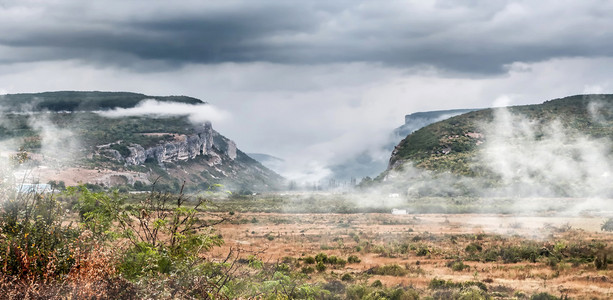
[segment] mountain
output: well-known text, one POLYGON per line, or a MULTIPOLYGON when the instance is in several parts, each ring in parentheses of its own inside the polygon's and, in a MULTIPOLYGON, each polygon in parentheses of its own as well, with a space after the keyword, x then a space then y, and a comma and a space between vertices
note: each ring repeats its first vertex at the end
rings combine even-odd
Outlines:
MULTIPOLYGON (((419 178, 422 182, 436 180, 438 187, 444 186, 450 189, 480 190, 496 188, 498 195, 502 195, 501 188, 506 193, 528 195, 609 197, 613 195, 608 179, 613 172, 613 95, 578 95, 546 101, 541 104, 485 109, 466 113, 428 125, 408 135, 395 148, 390 158, 387 170, 378 177, 378 181, 411 180, 419 178)), ((406 181, 404 187, 412 185, 406 181)))
POLYGON ((354 156, 350 156, 345 160, 329 167, 332 174, 330 177, 338 181, 348 181, 365 177, 375 177, 388 167, 389 155, 397 144, 409 134, 418 129, 428 125, 457 115, 476 110, 477 109, 455 109, 453 110, 445 110, 421 112, 412 113, 405 116, 405 123, 391 132, 386 143, 375 151, 364 151, 354 156))
POLYGON ((405 116, 405 123, 401 126, 394 130, 394 134, 398 137, 400 137, 394 145, 401 141, 405 137, 415 131, 421 128, 430 124, 450 118, 454 116, 474 111, 479 109, 455 109, 451 110, 443 110, 422 112, 418 112, 410 114, 405 116))
MULTIPOLYGON (((426 169, 438 171, 448 171, 460 174, 475 175, 476 170, 470 166, 470 160, 483 143, 490 138, 484 131, 483 124, 492 124, 497 109, 490 108, 474 111, 440 121, 420 129, 407 136, 395 148, 388 163, 388 170, 393 169, 408 161, 413 162, 416 166, 426 169)), ((511 113, 523 116, 529 121, 544 124, 555 120, 560 122, 563 127, 569 130, 578 130, 582 133, 594 137, 613 137, 613 121, 611 117, 613 101, 613 95, 577 95, 564 98, 546 101, 542 104, 518 106, 505 108, 511 113), (593 109, 599 109, 600 120, 596 120, 593 109)), ((542 135, 543 131, 535 134, 542 135)))
POLYGON ((109 118, 99 112, 116 108, 132 108, 145 99, 154 99, 160 102, 205 105, 200 99, 182 96, 150 96, 141 94, 120 92, 83 92, 66 91, 31 94, 0 95, 0 106, 3 112, 0 124, 0 150, 10 155, 20 148, 29 155, 32 179, 40 182, 63 181, 67 184, 87 183, 108 186, 119 186, 144 189, 155 183, 157 187, 176 189, 185 181, 187 189, 203 190, 220 183, 227 189, 238 191, 276 189, 282 184, 283 178, 238 149, 235 143, 214 130, 210 122, 192 123, 187 116, 129 116, 109 118))
POLYGON ((40 111, 44 110, 53 111, 91 111, 118 108, 129 108, 135 106, 144 99, 154 99, 164 102, 175 102, 191 104, 204 104, 205 102, 199 99, 185 96, 148 96, 143 94, 126 92, 109 92, 87 91, 59 91, 57 92, 29 93, 0 95, 0 102, 4 111, 9 111, 13 112, 22 111, 40 111))

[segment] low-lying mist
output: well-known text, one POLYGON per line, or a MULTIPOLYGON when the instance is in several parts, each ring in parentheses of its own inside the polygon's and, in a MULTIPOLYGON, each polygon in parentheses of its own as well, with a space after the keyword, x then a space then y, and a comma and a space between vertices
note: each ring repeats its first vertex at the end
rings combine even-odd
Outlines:
POLYGON ((51 168, 58 170, 69 166, 84 157, 84 149, 79 136, 71 125, 59 126, 51 120, 48 113, 30 112, 20 115, 19 119, 23 124, 11 123, 4 118, 0 124, 5 130, 10 131, 18 130, 27 131, 26 135, 0 140, 0 183, 5 188, 12 188, 21 184, 38 183, 41 179, 35 169, 40 168, 44 169, 51 168))
POLYGON ((129 116, 143 116, 158 117, 183 116, 187 116, 192 123, 202 123, 206 121, 215 122, 219 122, 229 118, 229 113, 218 108, 210 104, 192 104, 173 102, 164 102, 153 99, 145 99, 138 103, 135 107, 127 108, 117 108, 106 111, 99 111, 98 113, 102 116, 110 118, 117 118, 129 116))
MULTIPOLYGON (((573 122, 560 117, 546 121, 533 119, 507 108, 494 108, 492 122, 481 122, 478 127, 484 138, 474 151, 470 164, 476 171, 474 176, 463 176, 447 172, 430 171, 415 167, 413 162, 408 162, 398 169, 389 171, 381 181, 348 193, 344 197, 359 207, 411 207, 416 210, 421 203, 422 212, 531 212, 554 210, 571 214, 587 211, 613 212, 613 186, 611 182, 613 172, 611 140, 606 136, 596 137, 572 126, 573 122), (431 205, 430 209, 425 209, 423 205, 431 205), (454 204, 459 204, 460 208, 453 208, 454 204)), ((588 107, 590 120, 594 126, 606 125, 611 109, 601 102, 593 102, 588 107)))

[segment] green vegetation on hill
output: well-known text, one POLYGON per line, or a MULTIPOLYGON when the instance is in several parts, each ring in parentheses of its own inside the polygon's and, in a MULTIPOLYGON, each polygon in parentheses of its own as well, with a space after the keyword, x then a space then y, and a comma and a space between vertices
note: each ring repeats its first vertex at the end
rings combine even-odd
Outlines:
POLYGON ((164 183, 158 182, 158 188, 167 185, 176 192, 183 181, 188 182, 188 189, 207 189, 212 185, 222 183, 232 189, 259 190, 268 189, 269 184, 279 184, 283 178, 253 160, 236 148, 237 158, 230 157, 228 153, 234 151, 227 138, 214 131, 207 131, 213 138, 212 152, 184 161, 168 159, 162 163, 148 156, 144 164, 136 165, 125 163, 123 159, 133 155, 128 147, 137 144, 147 149, 160 145, 165 150, 178 153, 183 145, 176 146, 186 140, 186 136, 201 135, 204 129, 205 123, 197 124, 190 122, 187 116, 168 116, 164 117, 132 116, 108 118, 94 111, 116 108, 132 108, 144 99, 152 99, 202 105, 202 100, 183 96, 154 97, 141 94, 118 92, 46 92, 48 93, 6 95, 0 96, 0 143, 9 149, 41 154, 45 161, 38 159, 36 163, 53 165, 58 165, 57 161, 61 160, 61 167, 78 167, 88 169, 106 169, 114 171, 134 171, 148 175, 151 182, 159 177, 165 179, 164 183), (99 149, 116 150, 114 152, 99 149))
MULTIPOLYGON (((487 140, 488 136, 482 136, 484 127, 493 121, 495 109, 485 109, 456 116, 424 127, 407 136, 396 148, 390 160, 390 168, 402 168, 402 163, 411 162, 417 167, 435 171, 449 171, 456 174, 474 176, 482 174, 483 170, 475 160, 476 154, 481 143, 487 140)), ((538 130, 540 125, 548 124, 554 120, 560 122, 563 128, 573 132, 577 132, 596 138, 613 138, 613 95, 579 95, 547 101, 541 104, 509 107, 510 113, 521 115, 535 123, 538 130), (597 110, 598 120, 592 116, 590 110, 597 110)))
POLYGON ((41 128, 34 128, 32 122, 38 122, 42 127, 49 125, 48 129, 66 129, 76 133, 78 139, 82 142, 84 147, 91 149, 95 146, 115 142, 121 140, 131 143, 139 144, 145 147, 153 145, 165 140, 172 139, 172 135, 145 135, 153 133, 192 134, 194 126, 184 117, 151 118, 141 117, 106 118, 92 112, 77 112, 79 113, 31 114, 18 114, 8 113, 3 115, 4 122, 0 124, 0 141, 9 138, 18 138, 21 147, 28 151, 37 151, 40 147, 40 139, 37 137, 41 128))
POLYGON ((203 101, 195 98, 184 96, 150 96, 142 94, 125 92, 74 91, 60 91, 56 92, 31 93, 0 95, 0 106, 6 111, 39 111, 43 110, 56 111, 81 111, 102 110, 116 108, 126 108, 133 107, 139 102, 145 99, 155 99, 159 101, 168 101, 192 104, 197 104, 204 103, 203 101))

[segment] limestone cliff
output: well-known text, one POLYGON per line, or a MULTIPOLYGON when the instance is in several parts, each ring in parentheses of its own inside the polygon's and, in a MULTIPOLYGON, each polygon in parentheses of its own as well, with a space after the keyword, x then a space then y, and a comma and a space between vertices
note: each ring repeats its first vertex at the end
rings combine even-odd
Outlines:
POLYGON ((220 135, 214 131, 210 122, 207 122, 203 124, 195 127, 193 134, 165 134, 172 136, 173 140, 161 142, 153 146, 145 147, 139 144, 131 143, 125 145, 129 152, 123 155, 118 151, 110 147, 124 142, 120 141, 98 147, 99 153, 106 157, 123 163, 127 166, 141 165, 148 161, 154 161, 161 165, 168 163, 180 161, 186 161, 201 156, 207 157, 208 165, 216 165, 222 162, 221 156, 224 156, 231 160, 237 159, 237 151, 236 144, 232 141, 220 135), (217 136, 217 143, 214 142, 217 136))

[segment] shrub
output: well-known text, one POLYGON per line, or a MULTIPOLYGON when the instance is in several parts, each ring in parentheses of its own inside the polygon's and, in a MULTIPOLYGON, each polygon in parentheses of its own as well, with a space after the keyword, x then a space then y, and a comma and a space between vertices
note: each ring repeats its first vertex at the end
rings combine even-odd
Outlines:
POLYGON ((315 261, 317 262, 326 263, 328 262, 328 256, 324 253, 318 253, 315 257, 315 261))
POLYGON ((291 271, 289 266, 287 264, 283 263, 280 264, 279 264, 275 267, 275 271, 279 272, 288 273, 291 271))
POLYGON ((395 264, 391 264, 389 265, 379 266, 372 269, 371 270, 372 274, 379 275, 400 276, 405 276, 408 272, 407 270, 399 265, 395 264))
POLYGON ((166 193, 152 192, 146 198, 136 205, 134 210, 117 212, 116 217, 121 234, 131 242, 131 247, 122 257, 120 269, 128 278, 135 279, 140 276, 153 273, 168 273, 183 263, 197 259, 200 252, 223 243, 221 237, 213 234, 211 224, 204 223, 197 216, 198 209, 205 208, 205 200, 201 198, 196 200, 193 208, 184 207, 188 199, 181 193, 177 195, 166 193))
POLYGON ((601 255, 603 256, 597 256, 594 261, 595 266, 597 270, 606 270, 608 266, 608 263, 607 254, 605 253, 601 255))
POLYGON ((347 258, 348 263, 352 263, 350 264, 356 263, 360 263, 361 261, 362 260, 358 257, 354 255, 352 255, 347 258))
POLYGON ((333 255, 331 256, 329 256, 327 260, 327 263, 331 265, 337 265, 343 267, 347 264, 347 261, 343 259, 333 255))
POLYGON ((601 230, 604 231, 613 231, 613 218, 610 218, 604 222, 601 226, 601 230))
POLYGON ((324 263, 320 261, 320 262, 317 263, 316 268, 318 272, 324 272, 327 268, 324 263))
POLYGON ((136 292, 133 285, 117 276, 112 253, 104 246, 99 235, 94 234, 84 222, 75 227, 69 220, 69 216, 62 204, 51 194, 39 194, 35 193, 15 194, 6 193, 0 196, 0 264, 2 268, 0 275, 0 294, 11 299, 50 299, 62 295, 67 298, 83 299, 104 298, 112 298, 133 299, 136 292))
POLYGON ((348 273, 345 273, 341 278, 342 281, 345 281, 352 282, 354 279, 352 275, 348 273))
POLYGON ((477 287, 483 291, 487 291, 487 287, 484 283, 475 281, 458 282, 454 282, 450 280, 446 281, 444 279, 440 279, 434 278, 429 282, 428 288, 433 290, 442 289, 454 289, 458 288, 477 287))
POLYGON ((430 254, 430 250, 426 247, 420 247, 416 252, 416 256, 426 256, 430 254))
POLYGON ((535 294, 530 297, 530 300, 558 300, 561 298, 556 297, 545 292, 540 293, 536 294, 535 294))
POLYGON ((75 207, 78 211, 81 222, 86 228, 94 233, 98 238, 106 239, 114 237, 111 231, 112 222, 116 220, 125 199, 120 198, 117 191, 110 194, 103 192, 93 192, 84 186, 77 187, 68 187, 66 195, 77 199, 77 203, 75 207))
POLYGON ((312 256, 308 256, 303 259, 304 263, 309 264, 315 264, 316 262, 315 258, 312 257, 312 256))
POLYGON ((464 269, 468 269, 471 267, 467 265, 466 265, 460 260, 454 260, 456 261, 451 261, 446 264, 446 266, 450 268, 454 271, 463 271, 464 269))
POLYGON ((471 255, 476 253, 477 252, 481 252, 482 250, 482 246, 476 243, 470 243, 470 244, 466 246, 465 251, 471 255))
POLYGON ((82 231, 67 224, 62 205, 51 196, 32 193, 16 195, 0 202, 0 231, 2 235, 0 242, 0 263, 3 267, 4 275, 16 276, 21 279, 40 279, 47 276, 53 278, 69 273, 75 265, 74 253, 79 244, 78 239, 82 231))
MULTIPOLYGON (((385 288, 381 285, 376 285, 374 284, 370 286, 360 285, 355 285, 349 286, 346 290, 346 299, 356 300, 361 299, 379 299, 408 300, 419 299, 419 295, 417 291, 409 288, 385 288)), ((377 280, 376 282, 381 282, 377 280)))

